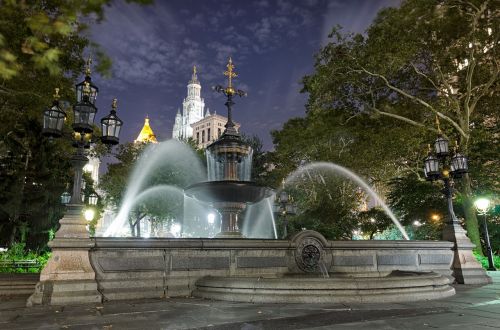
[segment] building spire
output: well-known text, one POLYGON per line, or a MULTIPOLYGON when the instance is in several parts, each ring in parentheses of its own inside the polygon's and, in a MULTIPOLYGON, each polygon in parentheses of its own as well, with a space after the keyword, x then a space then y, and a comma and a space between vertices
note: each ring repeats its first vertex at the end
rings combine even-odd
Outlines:
POLYGON ((199 81, 197 75, 197 70, 196 66, 193 66, 193 71, 191 80, 188 82, 191 84, 199 84, 199 81))
POLYGON ((137 138, 134 142, 137 143, 157 143, 157 140, 155 135, 149 124, 149 119, 148 115, 146 115, 144 124, 137 138))

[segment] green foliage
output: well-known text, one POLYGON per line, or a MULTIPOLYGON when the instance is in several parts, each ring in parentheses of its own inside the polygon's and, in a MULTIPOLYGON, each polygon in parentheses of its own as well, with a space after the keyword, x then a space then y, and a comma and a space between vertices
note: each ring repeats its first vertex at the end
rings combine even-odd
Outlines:
MULTIPOLYGON (((474 255, 476 258, 481 264, 484 269, 488 269, 489 268, 489 264, 488 259, 486 256, 479 255, 481 254, 474 253, 474 255)), ((500 255, 493 255, 493 260, 494 266, 497 270, 500 269, 500 255)))
MULTIPOLYGON (((309 94, 305 118, 295 118, 288 121, 281 130, 272 133, 276 151, 271 155, 279 177, 284 177, 304 161, 331 161, 350 168, 363 176, 384 195, 392 189, 393 203, 408 224, 413 216, 421 218, 430 210, 443 208, 437 204, 443 199, 434 198, 440 189, 436 186, 418 184, 416 189, 401 191, 402 187, 410 188, 409 182, 404 182, 409 173, 414 173, 413 182, 419 183, 425 144, 433 141, 437 133, 434 122, 436 116, 440 117, 443 131, 448 138, 459 140, 461 152, 471 154, 471 166, 477 166, 464 180, 456 199, 462 207, 470 239, 479 246, 478 224, 471 201, 474 184, 485 191, 499 188, 495 175, 498 171, 498 130, 498 88, 500 67, 498 63, 498 34, 494 19, 499 5, 492 1, 477 1, 463 2, 443 1, 438 4, 431 0, 406 0, 397 8, 390 8, 382 10, 364 36, 345 33, 338 26, 332 30, 329 43, 316 55, 315 71, 303 79, 303 91, 309 94), (404 180, 389 187, 390 179, 400 177, 404 180), (397 193, 412 195, 413 200, 397 193), (477 172, 484 172, 476 178, 477 172)), ((433 237, 438 228, 425 225, 417 231, 427 237, 433 237)))
POLYGON ((368 210, 360 212, 357 215, 358 228, 362 231, 363 234, 367 235, 367 239, 373 239, 377 233, 381 232, 385 230, 390 227, 393 223, 389 217, 382 209, 378 208, 372 208, 368 210))
POLYGON ((50 257, 51 253, 46 251, 41 253, 34 252, 26 249, 25 243, 15 243, 5 252, 0 252, 0 262, 6 262, 31 261, 35 261, 40 267, 21 268, 11 267, 0 267, 0 272, 5 273, 38 273, 45 266, 47 262, 50 257))
MULTIPOLYGON (((2 6, 0 12, 0 25, 5 27, 0 29, 0 79, 11 79, 22 74, 26 67, 32 66, 39 70, 47 71, 51 75, 57 77, 66 71, 66 52, 65 45, 61 46, 60 41, 71 42, 80 38, 81 33, 88 28, 87 22, 98 22, 104 18, 104 7, 111 4, 111 0, 97 0, 89 1, 85 0, 67 1, 56 0, 44 1, 39 0, 30 2, 22 1, 2 1, 2 6), (16 27, 24 33, 17 33, 15 42, 8 30, 11 22, 10 18, 15 16, 24 17, 23 22, 16 27)), ((97 69, 104 73, 109 72, 110 60, 103 52, 97 49, 96 54, 99 61, 97 69)), ((152 0, 129 0, 126 2, 134 2, 148 5, 152 0)))
POLYGON ((412 172, 405 176, 392 179, 389 183, 390 191, 388 194, 388 202, 392 209, 396 211, 401 222, 405 225, 409 225, 416 221, 423 223, 431 220, 433 215, 437 215, 442 220, 448 212, 446 205, 446 200, 444 194, 440 191, 443 186, 439 183, 432 183, 422 179, 412 172))
MULTIPOLYGON (((105 193, 104 204, 117 210, 122 206, 128 183, 141 155, 145 153, 155 153, 155 148, 159 145, 145 143, 141 144, 129 143, 128 144, 120 145, 115 156, 118 162, 109 164, 108 171, 101 179, 100 188, 105 193)), ((174 218, 178 219, 182 218, 183 210, 183 197, 165 191, 161 189, 159 189, 146 198, 137 202, 130 214, 129 223, 133 232, 134 231, 140 230, 140 221, 147 216, 156 227, 165 222, 170 222, 174 218)), ((157 186, 166 185, 178 187, 181 189, 192 183, 193 178, 193 174, 190 170, 192 164, 187 164, 185 159, 171 159, 170 161, 156 164, 153 165, 154 170, 148 175, 147 179, 143 184, 141 191, 157 186)), ((195 144, 187 141, 186 145, 190 146, 196 154, 201 158, 204 154, 196 149, 195 144)), ((143 155, 144 159, 148 159, 148 155, 143 155)))
MULTIPOLYGON (((111 2, 102 0, 88 1, 34 0, 36 1, 1 1, 0 12, 0 246, 8 246, 17 241, 25 241, 29 249, 45 249, 50 233, 55 230, 64 210, 59 198, 72 178, 69 159, 72 153, 71 142, 66 139, 51 140, 41 137, 41 122, 43 109, 52 104, 54 89, 59 87, 62 103, 68 116, 65 131, 70 132, 71 112, 67 105, 75 102, 74 89, 75 80, 82 74, 84 61, 83 56, 84 49, 90 45, 89 41, 82 32, 86 27, 80 20, 92 21, 90 17, 103 18, 103 6, 111 2)), ((99 61, 99 66, 110 66, 104 61, 99 61)))
MULTIPOLYGON (((390 225, 390 226, 381 232, 374 235, 374 239, 379 240, 403 240, 404 238, 402 234, 398 228, 394 225, 390 225)), ((410 228, 405 228, 405 229, 410 236, 411 238, 411 236, 408 230, 410 228)))
POLYGON ((316 169, 306 171, 299 175, 293 180, 286 185, 286 190, 294 199, 300 212, 296 216, 290 217, 289 233, 299 232, 303 228, 317 231, 321 233, 328 239, 350 239, 353 231, 357 228, 358 223, 355 210, 360 207, 360 200, 362 196, 353 184, 326 171, 316 169))

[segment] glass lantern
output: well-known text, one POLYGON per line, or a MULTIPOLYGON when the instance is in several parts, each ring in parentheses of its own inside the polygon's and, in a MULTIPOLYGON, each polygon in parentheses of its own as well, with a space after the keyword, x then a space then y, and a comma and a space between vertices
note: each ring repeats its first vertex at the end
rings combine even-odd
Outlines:
POLYGON ((83 101, 85 102, 75 104, 73 107, 74 113, 74 122, 72 126, 75 131, 79 133, 93 133, 93 126, 94 120, 97 110, 95 106, 89 102, 83 101))
POLYGON ((77 84, 76 85, 76 91, 77 103, 81 103, 82 102, 87 101, 93 105, 95 105, 96 99, 98 92, 98 87, 93 84, 89 75, 87 75, 83 81, 77 84))
POLYGON ((116 110, 117 106, 116 104, 117 100, 115 99, 113 100, 112 109, 109 115, 101 119, 102 136, 101 139, 104 144, 115 145, 119 143, 119 136, 121 128, 123 122, 116 114, 116 110))
POLYGON ((449 154, 449 141, 441 136, 439 136, 436 140, 434 145, 436 154, 439 157, 443 157, 449 154))
POLYGON ((440 172, 439 169, 439 163, 438 159, 434 156, 430 155, 424 159, 424 171, 425 177, 429 180, 433 180, 439 177, 440 172))
POLYGON ((88 201, 89 205, 97 205, 98 199, 98 195, 94 192, 92 193, 88 196, 88 201))
POLYGON ((54 137, 56 138, 61 136, 65 119, 66 119, 66 113, 60 108, 58 99, 53 102, 52 107, 48 108, 44 111, 43 120, 43 124, 42 135, 50 137, 54 137))
POLYGON ((451 163, 450 168, 451 174, 456 177, 459 177, 464 174, 468 172, 468 168, 467 159, 463 154, 457 153, 451 158, 451 163))
POLYGON ((280 192, 278 202, 283 203, 287 203, 289 198, 289 197, 286 191, 284 191, 284 190, 280 192))
POLYGON ((69 203, 71 199, 71 197, 70 193, 66 191, 67 192, 65 192, 60 196, 61 204, 64 204, 65 205, 69 203))

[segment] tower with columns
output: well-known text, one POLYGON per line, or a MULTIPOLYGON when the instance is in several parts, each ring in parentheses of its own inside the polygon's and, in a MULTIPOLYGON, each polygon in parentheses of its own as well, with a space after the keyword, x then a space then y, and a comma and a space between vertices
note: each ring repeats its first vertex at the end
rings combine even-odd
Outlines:
POLYGON ((201 96, 201 86, 197 76, 196 66, 194 66, 192 76, 187 86, 187 96, 183 101, 183 106, 182 113, 178 111, 175 118, 172 137, 178 139, 186 139, 193 136, 193 130, 191 125, 199 121, 204 118, 204 109, 205 105, 204 100, 201 96))

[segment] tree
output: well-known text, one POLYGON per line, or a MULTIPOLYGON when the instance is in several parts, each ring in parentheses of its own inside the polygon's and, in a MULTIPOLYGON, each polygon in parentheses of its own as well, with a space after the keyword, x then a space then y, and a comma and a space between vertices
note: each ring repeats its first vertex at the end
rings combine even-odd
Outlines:
MULTIPOLYGON (((144 192, 149 188, 159 187, 142 200, 137 200, 129 215, 129 223, 132 234, 139 236, 142 219, 147 217, 157 224, 174 219, 182 218, 183 212, 183 197, 161 187, 165 185, 172 186, 182 189, 193 183, 196 174, 191 172, 193 164, 187 164, 190 160, 179 157, 170 157, 168 161, 154 164, 153 169, 145 179, 138 193, 144 192)), ((104 193, 105 204, 117 211, 123 206, 129 182, 136 167, 141 165, 139 158, 149 159, 149 154, 157 152, 156 148, 161 148, 159 144, 144 143, 140 144, 129 143, 120 146, 115 156, 118 162, 108 165, 108 172, 101 178, 100 188, 104 193)), ((193 152, 201 159, 202 155, 194 148, 193 152)), ((193 149, 193 145, 187 142, 181 142, 193 149)))
MULTIPOLYGON (((27 241, 27 248, 44 248, 49 238, 49 234, 56 226, 63 213, 63 208, 60 204, 60 195, 71 180, 70 159, 72 152, 71 143, 68 139, 52 140, 43 138, 41 134, 41 122, 43 109, 52 103, 52 96, 56 87, 60 88, 63 108, 70 115, 68 105, 74 102, 74 83, 83 70, 84 59, 83 52, 92 43, 81 34, 85 26, 81 21, 83 17, 96 15, 102 18, 103 6, 111 1, 62 1, 58 0, 44 1, 17 1, 7 0, 1 2, 0 11, 0 243, 9 245, 16 241, 27 241)), ((103 68, 110 63, 102 60, 97 67, 103 68)), ((66 132, 70 132, 68 119, 66 132)))
MULTIPOLYGON (((304 78, 304 91, 309 92, 308 111, 344 111, 355 118, 368 115, 375 119, 384 118, 400 121, 401 125, 437 132, 433 123, 436 116, 442 121, 444 135, 458 138, 462 152, 467 153, 475 143, 473 132, 487 121, 498 122, 498 112, 493 104, 498 95, 498 83, 500 68, 498 52, 498 4, 492 1, 443 1, 436 5, 435 1, 423 1, 409 0, 403 2, 399 8, 391 8, 381 11, 367 32, 367 36, 342 34, 339 29, 334 29, 331 34, 332 41, 321 50, 316 59, 315 73, 304 78)), ((472 204, 471 176, 466 176, 462 189, 464 210, 469 237, 479 247, 479 235, 477 221, 472 204)), ((481 157, 483 162, 490 160, 481 157)))
MULTIPOLYGON (((67 1, 56 0, 44 1, 27 1, 4 0, 2 4, 2 25, 10 25, 9 15, 19 15, 25 17, 24 22, 20 25, 22 33, 18 35, 17 42, 12 42, 12 36, 3 29, 0 29, 0 78, 7 80, 23 74, 24 68, 33 66, 37 69, 47 71, 51 75, 57 77, 66 72, 66 60, 67 50, 58 42, 65 40, 80 39, 81 34, 89 27, 84 21, 101 21, 104 17, 104 6, 111 5, 111 0, 99 0, 89 1, 85 0, 67 1)), ((98 49, 98 45, 92 44, 96 51, 96 55, 99 59, 99 71, 106 72, 110 69, 111 63, 108 57, 98 49)), ((134 2, 148 5, 152 0, 127 0, 127 2, 134 2)), ((0 90, 6 93, 17 91, 1 85, 0 90)))

